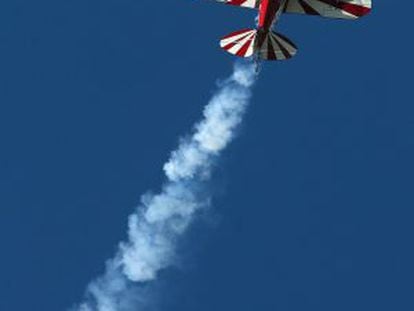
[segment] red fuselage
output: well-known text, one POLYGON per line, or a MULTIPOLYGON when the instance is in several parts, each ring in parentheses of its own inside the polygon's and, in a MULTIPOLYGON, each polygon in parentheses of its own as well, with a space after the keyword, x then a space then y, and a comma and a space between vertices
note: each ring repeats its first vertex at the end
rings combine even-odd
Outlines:
POLYGON ((271 28, 282 8, 282 6, 286 0, 262 0, 259 9, 259 16, 257 36, 255 41, 256 49, 260 49, 266 39, 269 32, 271 28))
POLYGON ((259 15, 258 30, 261 32, 265 32, 265 33, 269 31, 277 15, 277 14, 282 7, 282 4, 286 1, 282 0, 262 0, 260 6, 259 11, 259 15))

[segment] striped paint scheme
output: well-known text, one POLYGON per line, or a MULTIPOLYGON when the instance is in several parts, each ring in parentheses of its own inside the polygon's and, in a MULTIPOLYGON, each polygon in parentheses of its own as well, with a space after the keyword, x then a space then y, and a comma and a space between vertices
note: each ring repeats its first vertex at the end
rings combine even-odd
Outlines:
MULTIPOLYGON (((313 15, 317 15, 331 18, 354 19, 366 15, 371 11, 372 5, 372 0, 287 0, 285 3, 284 13, 295 13, 313 15)), ((239 6, 249 8, 259 8, 262 0, 216 0, 216 1, 231 5, 239 6)))
POLYGON ((284 12, 289 13, 295 13, 313 15, 317 15, 332 18, 353 19, 361 17, 367 14, 371 11, 372 5, 372 0, 288 0, 285 5, 284 12))
POLYGON ((220 40, 220 44, 221 48, 234 55, 241 57, 249 57, 253 55, 254 51, 254 47, 256 34, 256 30, 250 29, 244 29, 239 31, 234 32, 224 37, 220 40))
POLYGON ((250 29, 244 29, 232 33, 222 38, 220 42, 220 45, 223 49, 232 54, 241 57, 249 57, 256 54, 259 59, 268 60, 283 60, 291 58, 296 54, 297 50, 296 46, 288 39, 282 35, 271 32, 263 33, 265 37, 261 40, 257 40, 257 31, 250 29), (260 46, 257 44, 260 41, 260 46))
POLYGON ((292 57, 297 53, 297 49, 295 45, 288 39, 282 35, 277 33, 268 32, 265 39, 260 47, 257 47, 258 58, 265 60, 286 60, 292 57))
POLYGON ((316 15, 333 18, 354 19, 368 14, 371 10, 372 4, 372 0, 216 0, 216 1, 228 4, 259 9, 258 29, 245 29, 231 33, 220 40, 220 44, 221 48, 234 55, 241 57, 251 57, 253 55, 259 59, 268 60, 284 60, 293 57, 297 52, 296 46, 288 39, 282 35, 276 33, 271 30, 274 22, 279 16, 281 12, 288 13, 296 13, 312 15, 316 15))
POLYGON ((260 0, 216 0, 216 1, 225 3, 226 4, 238 6, 249 8, 258 8, 260 4, 260 0))

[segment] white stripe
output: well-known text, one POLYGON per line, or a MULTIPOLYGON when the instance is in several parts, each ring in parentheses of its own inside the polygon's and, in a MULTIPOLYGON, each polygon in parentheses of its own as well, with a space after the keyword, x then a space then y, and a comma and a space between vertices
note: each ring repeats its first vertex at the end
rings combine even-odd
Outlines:
POLYGON ((250 32, 250 34, 254 34, 255 32, 255 30, 249 30, 244 32, 230 37, 225 39, 222 39, 220 42, 220 46, 223 47, 231 43, 235 42, 244 36, 248 35, 250 32))
MULTIPOLYGON (((253 45, 254 40, 251 40, 255 37, 253 35, 249 35, 249 36, 242 40, 238 42, 237 43, 237 44, 228 50, 227 51, 232 54, 237 54, 244 44, 248 42, 250 39, 250 45, 253 45)), ((245 55, 243 56, 248 57, 252 55, 250 54, 249 56, 248 53, 249 50, 247 50, 245 55)))

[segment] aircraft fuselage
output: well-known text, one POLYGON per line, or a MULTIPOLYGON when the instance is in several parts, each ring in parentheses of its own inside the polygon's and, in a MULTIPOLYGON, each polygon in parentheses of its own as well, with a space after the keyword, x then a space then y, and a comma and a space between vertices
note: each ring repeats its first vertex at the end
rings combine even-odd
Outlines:
POLYGON ((231 54, 246 58, 251 57, 258 61, 263 60, 286 60, 297 54, 297 48, 294 43, 284 36, 273 29, 283 13, 294 13, 306 15, 314 15, 331 18, 351 19, 355 19, 368 14, 371 10, 372 4, 372 0, 216 0, 216 1, 232 5, 255 9, 258 9, 258 15, 256 29, 244 29, 230 33, 220 40, 220 45, 223 49, 231 54))
POLYGON ((280 14, 282 10, 285 0, 262 0, 259 9, 259 13, 258 30, 261 32, 268 32, 272 26, 275 20, 280 14))
POLYGON ((286 0, 262 0, 259 9, 259 18, 258 23, 257 36, 255 42, 256 47, 261 47, 263 44, 268 34, 277 18, 281 14, 283 6, 286 0))

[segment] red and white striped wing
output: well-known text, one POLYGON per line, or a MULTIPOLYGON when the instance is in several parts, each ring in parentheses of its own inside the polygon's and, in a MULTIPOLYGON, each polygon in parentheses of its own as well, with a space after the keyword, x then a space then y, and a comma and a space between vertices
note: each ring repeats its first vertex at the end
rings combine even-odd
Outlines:
POLYGON ((244 7, 249 8, 258 8, 260 4, 261 0, 215 0, 218 2, 224 3, 226 4, 244 7))
POLYGON ((238 31, 234 32, 224 37, 220 40, 220 44, 221 48, 234 55, 241 57, 249 57, 253 55, 254 51, 254 47, 256 34, 256 30, 250 29, 245 29, 238 31))
POLYGON ((372 0, 287 0, 286 5, 284 11, 287 13, 295 13, 313 15, 317 15, 332 18, 353 19, 361 17, 367 14, 371 11, 372 5, 372 0))

